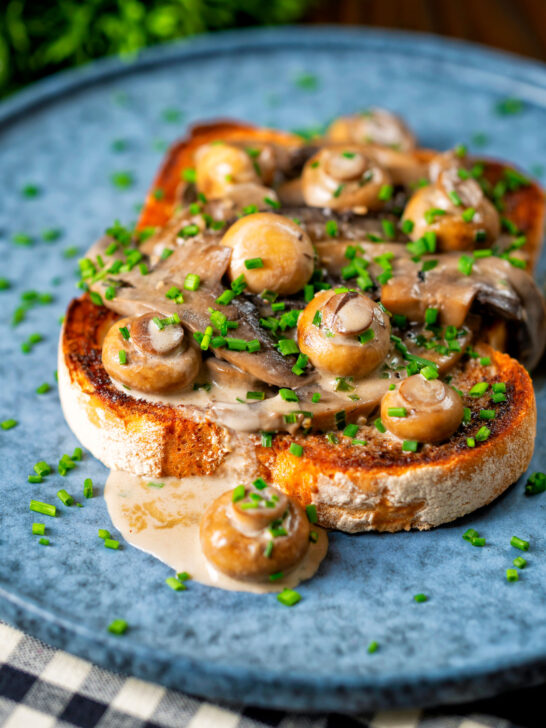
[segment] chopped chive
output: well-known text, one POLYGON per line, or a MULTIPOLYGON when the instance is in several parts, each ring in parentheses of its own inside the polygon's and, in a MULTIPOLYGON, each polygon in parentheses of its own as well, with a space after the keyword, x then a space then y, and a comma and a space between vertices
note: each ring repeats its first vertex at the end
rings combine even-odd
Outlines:
POLYGON ((299 402, 299 397, 293 390, 286 388, 279 389, 279 394, 284 401, 291 402, 299 402))
POLYGON ((336 237, 339 233, 339 229, 338 224, 336 220, 328 220, 325 224, 325 228, 326 234, 330 237, 336 237))
POLYGON ((467 541, 471 542, 473 538, 475 538, 479 537, 479 533, 474 529, 473 528, 469 528, 469 529, 463 533, 462 538, 467 541))
POLYGON ((469 394, 474 397, 481 397, 488 389, 490 385, 486 382, 479 382, 470 389, 469 394))
POLYGON ((73 497, 64 489, 60 489, 57 493, 57 495, 64 505, 69 506, 73 505, 75 501, 73 497))
POLYGON ((60 238, 63 232, 59 229, 46 229, 41 233, 42 239, 46 242, 53 242, 60 238))
POLYGON ((425 312, 425 320, 426 324, 433 325, 437 322, 439 311, 437 308, 427 308, 425 312))
POLYGON ((48 545, 50 544, 50 540, 47 538, 43 537, 39 539, 39 544, 44 545, 48 545))
POLYGON ((461 255, 458 261, 458 269, 463 275, 467 276, 471 276, 474 260, 472 256, 466 255, 461 255))
POLYGON ((527 561, 522 557, 516 557, 513 561, 513 565, 521 569, 525 568, 527 564, 527 561))
POLYGON ((130 333, 128 327, 124 326, 125 327, 120 327, 119 330, 124 340, 129 340, 130 338, 130 333))
POLYGON ((44 481, 41 475, 29 475, 27 479, 29 483, 34 484, 38 484, 44 481))
POLYGON ((368 654, 372 654, 376 652, 379 648, 379 644, 377 641, 374 641, 370 642, 367 648, 367 652, 368 654))
POLYGON ((475 437, 478 442, 482 442, 488 439, 488 438, 490 434, 490 429, 485 426, 482 426, 477 432, 475 437))
POLYGON ((381 223, 384 233, 387 238, 392 239, 396 237, 396 231, 395 226, 393 222, 389 220, 383 219, 381 223))
POLYGON ((195 291, 199 288, 200 282, 200 276, 196 274, 188 274, 185 279, 184 284, 184 289, 191 291, 195 291))
POLYGON ((313 393, 311 399, 312 403, 316 404, 316 403, 320 402, 321 394, 322 393, 317 392, 315 393, 313 393))
POLYGON ((477 547, 481 547, 485 546, 486 542, 486 538, 477 536, 472 538, 470 542, 473 546, 477 547))
POLYGON ((122 366, 127 364, 127 354, 126 350, 119 350, 118 354, 119 358, 119 362, 122 366))
POLYGON ((111 537, 111 535, 109 531, 105 529, 100 528, 99 530, 98 528, 98 537, 104 540, 111 537))
POLYGON ((45 524, 37 522, 32 523, 32 534, 35 535, 44 535, 45 533, 45 524))
POLYGON ((316 505, 312 504, 311 504, 306 507, 306 511, 308 519, 310 523, 315 524, 318 522, 318 518, 316 505))
POLYGON ((475 208, 471 207, 469 207, 464 210, 461 214, 461 216, 464 222, 468 223, 472 222, 473 219, 476 213, 476 212, 475 208))
POLYGON ((117 550, 119 549, 119 541, 109 538, 105 538, 104 541, 104 545, 105 547, 110 549, 117 550))
POLYGON ((263 490, 267 488, 267 484, 265 480, 260 477, 256 479, 252 483, 255 488, 259 490, 263 490))
POLYGON ((185 572, 180 572, 176 574, 177 579, 182 582, 184 582, 192 579, 191 575, 187 572, 183 571, 185 572))
POLYGON ((107 630, 111 633, 119 636, 125 634, 128 629, 128 624, 125 620, 121 619, 114 619, 108 626, 107 630))
POLYGON ((278 349, 283 356, 293 355, 299 353, 299 348, 296 342, 292 339, 280 339, 278 343, 278 349))
POLYGON ((515 582, 519 580, 519 575, 516 569, 507 569, 506 572, 506 578, 508 582, 515 582))
POLYGON ((363 345, 367 344, 375 338, 375 334, 374 330, 370 328, 363 333, 359 335, 359 342, 363 345))
POLYGON ((84 480, 83 492, 84 497, 89 499, 93 497, 93 483, 91 478, 88 478, 84 480))
POLYGON ((284 574, 282 571, 280 571, 269 575, 269 581, 272 582, 276 581, 283 578, 284 574))
POLYGON ((409 235, 413 230, 415 225, 413 221, 409 219, 405 219, 402 223, 401 229, 404 234, 409 235))
POLYGON ((243 499, 244 499, 246 492, 245 486, 241 484, 242 485, 239 485, 235 488, 234 489, 232 493, 232 502, 236 503, 243 499))
POLYGON ((245 268, 248 270, 263 268, 264 264, 261 257, 255 257, 257 258, 246 259, 244 262, 245 268))
POLYGON ((402 451, 409 452, 416 452, 418 448, 418 443, 417 441, 409 440, 404 440, 402 444, 402 451))
POLYGON ((45 476, 50 475, 53 471, 52 467, 44 461, 38 461, 33 468, 37 475, 41 476, 45 476))
POLYGON ((267 558, 271 558, 273 552, 274 546, 273 540, 269 540, 264 550, 264 556, 267 558))
POLYGON ((289 450, 291 454, 297 457, 301 457, 303 454, 303 447, 300 445, 294 442, 293 441, 290 445, 289 450))
POLYGON ((467 446, 470 448, 474 448, 476 443, 475 438, 473 437, 468 437, 466 441, 467 446))
POLYGON ((426 378, 428 380, 430 380, 435 379, 439 377, 439 375, 438 371, 434 368, 430 366, 425 366, 420 370, 420 374, 426 378))
POLYGON ((348 424, 343 431, 343 435, 348 437, 353 438, 355 437, 359 429, 357 424, 348 424))
POLYGON ((255 353, 261 349, 261 345, 259 341, 255 339, 248 342, 247 341, 246 347, 247 351, 251 353, 255 353))
POLYGON ((29 508, 32 511, 36 512, 53 517, 57 516, 56 515, 56 506, 35 500, 31 500, 29 508))
POLYGON ((402 418, 407 416, 407 412, 406 408, 402 407, 391 407, 387 409, 387 413, 389 417, 393 417, 402 418))
POLYGON ((37 387, 36 392, 38 394, 43 394, 48 393, 51 389, 51 385, 48 383, 43 383, 37 387))
POLYGON ((90 291, 89 294, 91 300, 94 304, 98 306, 102 306, 103 302, 102 298, 99 293, 98 293, 94 291, 90 291))
POLYGON ((386 428, 379 417, 374 421, 374 425, 376 428, 380 433, 384 433, 386 432, 386 428))
POLYGON ((506 383, 502 382, 496 382, 492 384, 492 391, 495 393, 506 393, 506 383))
POLYGON ((519 549, 523 551, 528 551, 530 546, 529 542, 526 541, 515 536, 513 536, 510 541, 510 544, 514 547, 519 549))
POLYGON ((496 404, 501 403, 507 401, 507 399, 506 395, 500 392, 498 393, 492 393, 491 398, 492 402, 496 404))
POLYGON ((490 409, 481 409, 479 412, 479 417, 482 419, 491 420, 495 418, 495 411, 490 409))
POLYGON ((110 179, 113 185, 119 189, 124 190, 128 189, 133 186, 135 181, 134 176, 131 171, 121 171, 115 172, 110 175, 110 179))
POLYGON ((389 184, 385 184, 387 185, 382 185, 379 191, 378 195, 378 199, 382 201, 389 201, 392 197, 394 190, 393 186, 389 184))
POLYGON ((421 593, 414 595, 413 599, 418 603, 422 603, 428 600, 428 598, 425 594, 421 593))
POLYGON ((262 447, 272 447, 273 434, 266 432, 261 432, 261 443, 262 447))
POLYGON ((260 401, 265 399, 265 392, 263 391, 249 391, 245 394, 247 399, 256 400, 260 400, 260 401))
POLYGON ((528 480, 525 487, 525 495, 535 495, 546 491, 546 474, 539 472, 535 472, 529 476, 528 480))
POLYGON ((294 590, 289 589, 285 589, 277 595, 277 600, 282 604, 289 607, 293 606, 298 603, 301 599, 301 595, 294 590))
POLYGON ((453 204, 457 206, 462 206, 462 201, 459 195, 455 190, 451 190, 449 193, 449 197, 453 204))
POLYGON ((168 577, 165 582, 172 590, 177 591, 183 591, 187 589, 185 584, 175 577, 168 577))

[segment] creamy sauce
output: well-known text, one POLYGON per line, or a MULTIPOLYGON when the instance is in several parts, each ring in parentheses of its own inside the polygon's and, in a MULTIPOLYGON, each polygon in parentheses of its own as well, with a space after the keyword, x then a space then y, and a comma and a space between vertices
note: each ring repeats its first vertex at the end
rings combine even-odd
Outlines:
POLYGON ((327 551, 329 540, 325 531, 314 524, 311 528, 319 534, 317 543, 310 542, 308 550, 302 561, 282 579, 272 582, 255 583, 236 580, 220 573, 207 561, 202 552, 199 535, 199 525, 202 514, 215 499, 240 483, 249 481, 248 460, 244 474, 237 462, 237 455, 232 455, 214 476, 152 479, 112 470, 105 485, 105 498, 111 520, 127 542, 159 559, 178 572, 186 570, 196 582, 228 590, 258 593, 278 592, 287 587, 293 588, 300 582, 313 577, 327 551))

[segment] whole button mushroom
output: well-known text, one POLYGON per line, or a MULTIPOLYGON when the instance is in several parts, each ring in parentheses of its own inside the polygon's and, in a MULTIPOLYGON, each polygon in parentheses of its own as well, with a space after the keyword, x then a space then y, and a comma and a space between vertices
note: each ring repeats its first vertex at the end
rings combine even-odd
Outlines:
POLYGON ((306 204, 313 207, 326 207, 332 209, 358 209, 376 210, 385 206, 380 194, 382 188, 391 183, 391 178, 387 171, 369 157, 361 147, 349 146, 324 147, 306 162, 302 175, 302 192, 306 204))
POLYGON ((388 111, 376 108, 352 115, 340 117, 332 122, 327 133, 327 138, 334 143, 375 144, 393 148, 402 151, 409 151, 415 149, 416 143, 414 135, 400 118, 388 111))
POLYGON ((496 240, 500 233, 500 220, 498 212, 491 201, 487 198, 478 182, 470 177, 461 158, 452 152, 436 156, 430 165, 431 183, 416 190, 409 200, 404 210, 403 221, 409 220, 414 224, 410 236, 412 240, 417 240, 429 231, 433 231, 436 235, 438 249, 446 251, 474 249, 477 241, 489 245, 496 240))
POLYGON ((270 575, 288 571, 296 566, 304 557, 309 545, 309 521, 303 508, 280 491, 257 480, 261 488, 240 486, 223 494, 212 503, 203 515, 200 525, 200 540, 205 557, 219 571, 237 580, 258 582, 267 580, 270 575))
POLYGON ((261 179, 250 155, 244 150, 234 145, 221 142, 214 142, 199 147, 195 154, 196 183, 198 190, 208 198, 213 199, 221 198, 235 185, 245 183, 261 183, 261 179))
POLYGON ((189 344, 183 328, 177 323, 166 323, 159 314, 151 312, 139 316, 123 318, 110 327, 104 339, 102 350, 102 363, 110 376, 127 386, 144 392, 155 393, 163 392, 175 388, 184 388, 192 384, 198 373, 201 360, 200 353, 189 344))
POLYGON ((381 404, 381 419, 386 428, 399 438, 403 439, 434 443, 446 440, 458 429, 462 421, 464 410, 460 395, 451 387, 436 378, 428 379, 419 373, 403 380, 397 388, 384 394, 381 404))
POLYGON ((361 378, 367 375, 379 366, 387 354, 390 344, 390 324, 388 316, 379 306, 363 294, 356 292, 336 293, 332 290, 318 292, 302 313, 298 321, 298 343, 301 352, 309 357, 312 364, 318 369, 335 375, 361 378))
POLYGON ((311 277, 314 267, 314 252, 312 244, 308 236, 301 227, 286 217, 272 213, 257 213, 242 217, 228 229, 222 240, 222 244, 232 249, 229 273, 232 280, 243 275, 251 292, 260 293, 266 289, 282 295, 294 294, 301 290, 311 277))

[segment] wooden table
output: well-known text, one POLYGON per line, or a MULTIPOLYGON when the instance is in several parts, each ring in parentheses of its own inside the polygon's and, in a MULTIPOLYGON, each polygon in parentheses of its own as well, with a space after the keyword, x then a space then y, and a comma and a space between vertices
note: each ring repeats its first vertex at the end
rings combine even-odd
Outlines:
POLYGON ((546 0, 318 0, 316 6, 307 13, 306 21, 312 23, 334 23, 427 32, 480 43, 546 61, 546 0))

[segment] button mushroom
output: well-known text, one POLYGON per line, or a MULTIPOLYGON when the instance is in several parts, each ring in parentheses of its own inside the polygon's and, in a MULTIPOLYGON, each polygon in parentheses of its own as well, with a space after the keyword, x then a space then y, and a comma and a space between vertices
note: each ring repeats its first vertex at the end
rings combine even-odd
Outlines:
POLYGON ((170 323, 168 319, 161 319, 160 315, 151 312, 139 316, 124 318, 116 322, 108 331, 103 342, 102 359, 104 367, 110 376, 126 386, 145 392, 157 393, 176 388, 185 388, 195 380, 200 366, 200 354, 188 342, 182 327, 176 322, 170 323))
POLYGON ((212 503, 203 516, 200 525, 200 539, 204 555, 217 570, 233 578, 245 581, 263 581, 273 574, 289 571, 301 561, 308 549, 310 528, 306 514, 302 507, 277 489, 266 486, 263 481, 257 481, 259 487, 246 487, 242 485, 223 494, 212 503))
POLYGON ((302 191, 306 204, 315 207, 327 207, 331 209, 361 209, 376 210, 384 207, 384 202, 380 197, 380 189, 392 181, 387 171, 366 155, 361 147, 352 146, 324 147, 305 164, 302 175, 302 191))
POLYGON ((221 142, 214 142, 199 147, 195 154, 196 183, 198 190, 208 198, 215 199, 220 198, 235 185, 245 183, 261 183, 261 179, 250 155, 244 150, 234 145, 221 142))
POLYGON ((328 139, 335 143, 347 143, 364 144, 373 143, 403 151, 415 149, 416 143, 414 135, 399 117, 386 110, 375 108, 352 115, 339 117, 330 126, 327 133, 328 139))
POLYGON ((420 238, 428 231, 433 231, 436 235, 437 245, 440 250, 462 250, 475 248, 477 239, 489 245, 496 240, 500 232, 500 222, 499 215, 493 204, 486 198, 482 189, 476 180, 470 177, 460 159, 453 152, 435 158, 430 166, 432 183, 416 190, 408 202, 404 211, 403 221, 409 220, 414 224, 410 236, 414 241, 420 238))
POLYGON ((341 376, 364 377, 376 368, 384 359, 389 349, 390 341, 390 326, 388 315, 374 302, 362 294, 355 292, 337 293, 333 290, 320 291, 305 308, 298 321, 298 342, 301 352, 308 356, 313 365, 319 370, 341 376))
POLYGON ((416 374, 402 381, 397 388, 384 394, 381 404, 381 420, 389 431, 401 439, 435 443, 448 439, 460 426, 463 416, 463 405, 460 395, 439 379, 426 379, 422 374, 416 374))
POLYGON ((222 244, 232 249, 229 273, 232 280, 243 275, 251 292, 260 293, 266 289, 282 295, 291 295, 301 290, 311 277, 314 266, 314 251, 308 235, 292 220, 273 213, 259 213, 244 216, 228 229, 222 240, 222 244))

